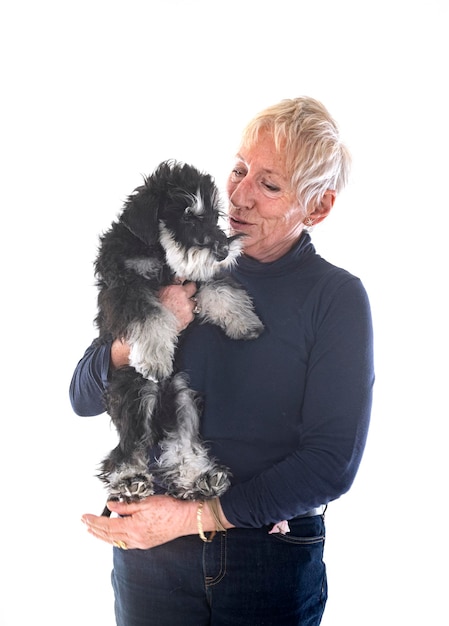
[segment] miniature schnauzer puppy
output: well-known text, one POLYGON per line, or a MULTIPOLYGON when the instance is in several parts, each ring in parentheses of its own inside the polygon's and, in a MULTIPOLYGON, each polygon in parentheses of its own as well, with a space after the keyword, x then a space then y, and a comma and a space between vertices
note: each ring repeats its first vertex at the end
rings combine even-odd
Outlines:
POLYGON ((215 324, 232 340, 253 340, 264 330, 247 292, 224 270, 231 268, 242 251, 241 236, 227 237, 218 224, 221 213, 218 191, 212 178, 192 166, 174 161, 165 161, 129 196, 119 217, 101 238, 95 268, 98 290, 98 312, 95 320, 99 331, 98 342, 121 338, 130 345, 130 365, 111 372, 104 402, 119 435, 119 444, 103 461, 99 476, 108 487, 108 498, 132 502, 159 491, 183 499, 206 499, 221 495, 229 487, 229 471, 210 456, 199 434, 201 408, 199 396, 190 389, 185 374, 174 371, 174 358, 178 337, 176 316, 159 301, 158 294, 161 287, 181 281, 192 281, 198 284, 195 310, 199 321, 215 324))

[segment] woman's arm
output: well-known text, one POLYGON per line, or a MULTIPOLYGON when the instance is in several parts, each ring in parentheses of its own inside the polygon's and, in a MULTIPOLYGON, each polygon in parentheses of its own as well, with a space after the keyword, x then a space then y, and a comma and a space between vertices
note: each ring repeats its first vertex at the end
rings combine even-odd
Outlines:
MULTIPOLYGON (((96 339, 86 351, 76 367, 70 384, 69 395, 73 410, 80 416, 89 416, 101 414, 105 411, 103 400, 104 391, 107 386, 110 369, 127 365, 130 350, 129 345, 119 339, 112 341, 112 337, 109 341, 100 342, 96 339)), ((179 332, 186 328, 194 318, 193 310, 196 304, 192 299, 197 289, 196 284, 192 282, 182 284, 170 285, 162 288, 159 292, 159 297, 163 305, 171 311, 177 318, 179 332)))
MULTIPOLYGON (((299 418, 301 436, 298 448, 280 461, 246 482, 234 485, 221 498, 224 516, 237 527, 258 527, 284 519, 290 519, 338 498, 350 488, 358 470, 364 449, 369 426, 374 378, 373 353, 373 338, 370 308, 366 293, 359 280, 351 279, 342 284, 329 301, 321 301, 320 310, 315 312, 314 331, 315 339, 309 355, 304 398, 299 418)), ((279 429, 283 419, 279 416, 279 429)))
MULTIPOLYGON (((198 502, 180 500, 164 495, 156 495, 132 504, 109 502, 108 506, 112 512, 116 513, 122 517, 108 517, 86 514, 82 516, 82 520, 92 535, 99 539, 111 544, 123 542, 127 548, 148 549, 186 535, 199 535, 199 540, 206 540, 208 533, 219 529, 215 518, 209 506, 198 502)), ((218 515, 221 528, 233 528, 231 524, 225 518, 217 498, 218 515)))
MULTIPOLYGON (((299 449, 273 466, 247 482, 232 486, 221 498, 220 521, 225 528, 240 527, 259 527, 294 517, 337 498, 348 490, 357 472, 365 444, 369 422, 374 377, 371 318, 368 300, 360 283, 353 282, 341 290, 320 321, 320 331, 311 354, 306 397, 303 408, 303 439, 299 449)), ((122 541, 129 547, 149 548, 184 535, 198 534, 198 503, 181 501, 165 496, 152 496, 140 502, 130 505, 114 502, 108 503, 111 510, 124 517, 110 519, 91 515, 83 515, 83 521, 94 536, 110 543, 122 541)), ((205 532, 217 529, 216 522, 206 504, 202 510, 201 529, 205 532)))
POLYGON ((107 385, 108 375, 110 364, 112 339, 101 344, 98 340, 94 340, 78 363, 73 374, 69 390, 69 395, 73 410, 76 414, 84 417, 98 415, 105 411, 103 400, 104 391, 107 385))

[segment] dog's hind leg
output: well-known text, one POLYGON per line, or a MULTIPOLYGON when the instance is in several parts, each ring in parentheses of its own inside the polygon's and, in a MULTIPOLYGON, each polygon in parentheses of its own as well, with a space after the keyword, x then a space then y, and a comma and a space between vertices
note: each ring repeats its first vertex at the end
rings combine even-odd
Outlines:
POLYGON ((145 446, 141 448, 137 448, 130 458, 125 459, 122 457, 121 461, 115 463, 113 454, 103 461, 102 470, 99 476, 107 486, 108 490, 108 499, 121 501, 129 503, 134 502, 154 494, 153 476, 148 468, 148 450, 145 446))
POLYGON ((140 500, 154 493, 153 476, 148 467, 148 450, 154 442, 155 436, 152 427, 152 422, 159 396, 159 387, 157 383, 145 379, 131 367, 125 367, 114 372, 105 396, 107 409, 117 430, 119 437, 119 444, 103 461, 99 475, 100 479, 105 483, 108 489, 108 497, 112 500, 119 500, 129 502, 140 500))
POLYGON ((161 454, 158 459, 159 474, 168 494, 181 499, 207 499, 222 495, 229 486, 228 470, 213 459, 209 457, 207 449, 200 439, 199 432, 199 410, 196 394, 189 388, 183 375, 177 373, 170 382, 163 402, 170 406, 175 413, 174 427, 166 431, 166 435, 159 443, 161 454))
POLYGON ((203 321, 212 323, 222 328, 228 337, 234 339, 255 339, 262 333, 264 326, 254 310, 253 302, 243 287, 234 281, 231 277, 226 276, 216 280, 207 282, 200 288, 195 297, 200 310, 199 316, 203 321))

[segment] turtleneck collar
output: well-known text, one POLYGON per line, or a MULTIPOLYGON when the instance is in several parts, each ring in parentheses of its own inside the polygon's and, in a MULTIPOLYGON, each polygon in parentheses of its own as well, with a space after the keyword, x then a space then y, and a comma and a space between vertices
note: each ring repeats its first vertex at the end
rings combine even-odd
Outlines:
POLYGON ((308 232, 303 231, 298 241, 285 255, 274 261, 265 263, 243 254, 238 260, 237 271, 243 274, 264 274, 264 276, 271 275, 284 274, 291 269, 297 269, 298 265, 315 253, 315 249, 311 241, 311 238, 308 232))

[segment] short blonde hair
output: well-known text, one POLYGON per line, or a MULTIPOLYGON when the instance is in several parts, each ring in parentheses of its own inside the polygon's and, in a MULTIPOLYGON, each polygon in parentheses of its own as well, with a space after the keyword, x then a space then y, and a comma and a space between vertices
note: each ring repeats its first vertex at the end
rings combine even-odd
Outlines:
POLYGON ((277 150, 285 152, 287 166, 292 186, 296 191, 297 199, 305 212, 319 204, 327 190, 333 190, 338 194, 347 183, 351 162, 349 151, 341 141, 338 126, 321 102, 306 96, 293 99, 286 99, 261 111, 249 123, 244 130, 242 140, 243 146, 252 146, 257 142, 260 132, 265 131, 272 133, 277 150))

